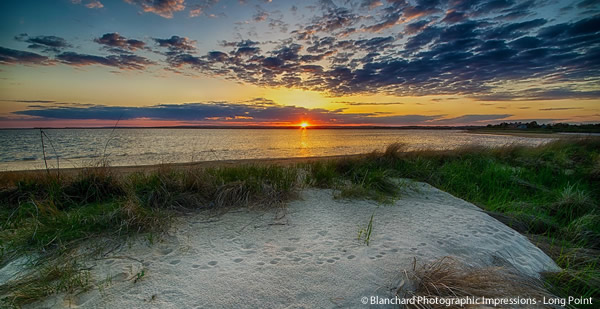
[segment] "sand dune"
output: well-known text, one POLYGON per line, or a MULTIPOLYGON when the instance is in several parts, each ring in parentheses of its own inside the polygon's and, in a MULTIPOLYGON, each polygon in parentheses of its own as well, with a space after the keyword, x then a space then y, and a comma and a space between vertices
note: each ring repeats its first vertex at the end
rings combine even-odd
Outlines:
POLYGON ((404 277, 402 271, 412 269, 413 260, 425 262, 449 255, 474 266, 488 266, 505 260, 524 274, 536 277, 540 271, 557 270, 556 264, 523 236, 484 213, 475 206, 423 183, 416 183, 394 205, 380 206, 372 202, 335 200, 330 190, 307 189, 301 193, 301 199, 291 202, 285 210, 263 212, 243 210, 231 212, 219 217, 211 217, 205 213, 182 218, 160 242, 150 246, 144 238, 124 246, 108 258, 93 261, 92 276, 98 282, 111 278, 103 287, 70 298, 59 295, 31 307, 130 308, 304 308, 363 307, 360 297, 376 295, 390 297, 404 277), (356 239, 359 228, 366 226, 374 211, 374 227, 369 247, 356 239), (143 269, 144 275, 136 282, 143 269))

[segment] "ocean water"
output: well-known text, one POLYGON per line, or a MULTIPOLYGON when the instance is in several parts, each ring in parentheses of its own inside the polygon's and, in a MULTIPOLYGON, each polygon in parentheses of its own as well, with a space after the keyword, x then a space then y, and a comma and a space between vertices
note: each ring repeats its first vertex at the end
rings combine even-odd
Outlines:
MULTIPOLYGON (((178 163, 185 162, 242 159, 303 157, 354 154, 370 152, 374 150, 383 150, 388 145, 395 142, 405 143, 408 150, 421 149, 454 149, 461 146, 473 144, 487 146, 498 146, 511 144, 537 145, 553 140, 549 138, 535 138, 501 135, 473 134, 458 130, 337 129, 178 129, 158 128, 122 129, 45 129, 44 141, 48 166, 55 168, 58 163, 63 168, 91 166, 104 157, 113 166, 146 165, 162 163, 178 163)), ((0 170, 23 170, 44 168, 43 155, 40 130, 0 130, 0 170)))

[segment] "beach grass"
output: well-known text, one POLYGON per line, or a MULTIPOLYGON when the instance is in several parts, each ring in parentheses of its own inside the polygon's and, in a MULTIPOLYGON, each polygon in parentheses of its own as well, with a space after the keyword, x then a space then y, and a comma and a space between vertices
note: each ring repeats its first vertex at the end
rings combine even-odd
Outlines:
MULTIPOLYGON (((22 279, 3 286, 0 290, 6 303, 17 307, 58 291, 76 292, 88 288, 81 279, 86 270, 61 270, 58 257, 74 256, 77 248, 90 241, 107 242, 142 233, 159 234, 167 228, 172 218, 195 211, 208 210, 223 213, 233 208, 246 207, 256 209, 283 207, 304 186, 332 189, 337 198, 369 199, 381 203, 389 203, 400 196, 402 184, 398 178, 408 178, 425 182, 477 205, 494 217, 527 236, 563 268, 562 272, 545 275, 545 284, 558 296, 574 295, 598 298, 600 294, 600 220, 600 140, 570 138, 532 147, 514 145, 497 148, 473 146, 450 151, 405 151, 403 144, 392 144, 384 151, 361 156, 291 165, 262 164, 183 169, 165 165, 153 170, 122 174, 104 164, 71 175, 50 170, 37 173, 0 173, 0 266, 4 265, 21 256, 35 257, 25 286, 22 279), (59 282, 70 282, 69 289, 56 289, 59 282), (41 269, 54 269, 50 277, 41 269), (25 293, 24 288, 44 293, 25 293), (39 297, 23 297, 27 294, 39 297)), ((365 233, 377 225, 371 220, 365 233)))
MULTIPOLYGON (((416 261, 410 276, 414 286, 409 292, 401 289, 397 292, 404 292, 404 295, 397 295, 405 298, 412 297, 441 298, 447 299, 452 298, 458 298, 463 300, 477 298, 482 301, 481 297, 485 297, 493 303, 488 303, 486 307, 496 307, 493 301, 509 297, 513 299, 520 298, 523 303, 519 307, 536 307, 530 299, 538 300, 554 297, 546 288, 541 280, 522 275, 513 268, 506 266, 494 266, 482 268, 474 268, 451 257, 443 257, 435 261, 422 265, 416 265, 416 261)), ((471 307, 467 304, 452 303, 445 303, 433 304, 423 303, 421 304, 407 304, 407 308, 429 309, 440 308, 460 308, 471 307)))
MULTIPOLYGON (((385 173, 387 177, 408 178, 425 182, 477 205, 499 220, 528 236, 562 268, 562 272, 545 274, 545 281, 551 291, 562 297, 573 296, 595 297, 596 302, 600 299, 600 222, 600 139, 565 139, 552 142, 536 147, 529 147, 513 145, 496 148, 472 146, 450 151, 422 151, 404 152, 401 144, 390 145, 385 152, 375 152, 364 157, 320 163, 309 177, 322 186, 338 187, 336 180, 348 178, 348 171, 358 171, 364 168, 374 175, 385 173)), ((372 199, 372 192, 361 195, 372 199)), ((376 193, 390 193, 378 189, 376 193)))

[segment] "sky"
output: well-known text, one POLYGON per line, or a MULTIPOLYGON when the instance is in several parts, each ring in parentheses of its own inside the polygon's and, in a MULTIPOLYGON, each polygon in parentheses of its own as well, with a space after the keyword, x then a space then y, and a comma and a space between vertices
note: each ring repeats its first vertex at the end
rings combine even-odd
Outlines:
POLYGON ((317 1, 241 0, 20 0, 0 2, 0 128, 130 126, 237 125, 296 125, 305 122, 315 125, 438 126, 484 125, 504 122, 573 123, 600 123, 600 1, 492 0, 323 0, 317 1))

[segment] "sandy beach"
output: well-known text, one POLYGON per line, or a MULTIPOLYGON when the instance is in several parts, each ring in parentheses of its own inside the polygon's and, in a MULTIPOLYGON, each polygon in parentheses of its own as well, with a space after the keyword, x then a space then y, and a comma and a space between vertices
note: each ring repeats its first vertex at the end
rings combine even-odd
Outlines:
POLYGON ((287 208, 263 212, 244 210, 233 211, 218 217, 205 213, 180 218, 160 241, 152 245, 143 237, 122 246, 105 257, 88 262, 93 278, 100 286, 83 294, 71 296, 61 294, 31 305, 27 308, 304 308, 365 308, 360 299, 364 296, 393 297, 402 287, 411 288, 405 274, 412 269, 414 262, 424 263, 449 255, 474 267, 501 266, 512 268, 528 276, 538 277, 541 271, 558 271, 556 264, 523 236, 484 213, 477 207, 423 183, 412 183, 393 205, 383 206, 367 201, 335 199, 331 190, 309 189, 303 190, 299 199, 290 203, 287 208), (373 233, 369 246, 357 240, 357 231, 366 224, 374 213, 373 233))

